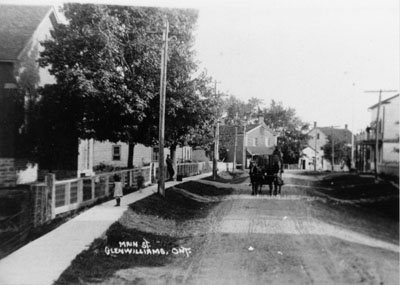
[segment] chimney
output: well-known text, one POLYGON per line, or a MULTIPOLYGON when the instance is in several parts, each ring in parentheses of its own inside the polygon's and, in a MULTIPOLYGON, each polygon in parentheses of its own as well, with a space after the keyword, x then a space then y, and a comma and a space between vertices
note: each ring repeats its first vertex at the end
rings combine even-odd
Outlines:
POLYGON ((345 129, 347 130, 348 129, 348 125, 346 123, 345 125, 345 129))
POLYGON ((264 117, 263 116, 259 116, 258 119, 258 124, 260 124, 264 122, 264 117))
POLYGON ((317 126, 317 122, 315 120, 314 122, 314 128, 318 127, 317 126))

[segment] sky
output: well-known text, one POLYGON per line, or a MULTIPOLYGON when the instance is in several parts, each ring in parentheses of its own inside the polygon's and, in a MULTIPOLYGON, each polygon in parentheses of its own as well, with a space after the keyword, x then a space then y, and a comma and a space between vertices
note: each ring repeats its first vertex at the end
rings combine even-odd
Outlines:
MULTIPOLYGON (((345 124, 356 133, 362 131, 373 119, 367 108, 378 102, 379 93, 365 93, 372 90, 397 90, 397 92, 382 93, 383 100, 396 94, 400 88, 400 18, 399 0, 230 0, 199 1, 195 0, 166 0, 162 1, 148 0, 131 0, 101 1, 94 0, 83 2, 146 6, 186 7, 199 9, 195 48, 201 69, 206 69, 209 75, 218 82, 217 87, 219 91, 229 93, 245 101, 253 97, 262 99, 266 108, 272 100, 282 102, 283 106, 293 108, 300 119, 311 124, 316 121, 318 126, 337 126, 343 128, 345 124)), ((57 4, 63 1, 39 0, 18 1, 22 4, 57 4)), ((15 1, 0 0, 0 3, 11 3, 15 1)))

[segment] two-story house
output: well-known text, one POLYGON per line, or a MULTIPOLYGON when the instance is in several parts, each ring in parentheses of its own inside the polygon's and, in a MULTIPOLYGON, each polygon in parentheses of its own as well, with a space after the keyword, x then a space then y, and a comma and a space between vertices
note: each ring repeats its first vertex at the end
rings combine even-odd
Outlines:
MULTIPOLYGON (((314 126, 312 130, 308 133, 309 139, 307 143, 307 147, 302 150, 302 154, 299 160, 299 169, 316 170, 332 170, 332 164, 330 160, 325 159, 323 149, 325 145, 329 142, 329 138, 332 137, 334 141, 339 141, 344 142, 347 146, 351 147, 353 134, 348 130, 347 123, 344 129, 340 128, 326 127, 317 127, 317 123, 314 121, 314 126)), ((340 169, 341 165, 341 161, 335 160, 334 165, 334 169, 340 169)))
POLYGON ((377 164, 376 167, 377 173, 383 173, 398 176, 399 174, 399 93, 382 101, 380 105, 378 103, 368 108, 371 113, 371 123, 366 129, 366 131, 356 136, 356 166, 359 171, 375 171, 375 159, 377 164), (378 108, 380 109, 378 118, 378 108), (376 153, 376 143, 378 148, 376 153))
POLYGON ((220 137, 219 148, 226 151, 226 162, 233 162, 235 158, 237 164, 243 164, 243 157, 245 157, 245 165, 247 168, 249 164, 249 160, 257 156, 263 156, 272 154, 277 144, 278 135, 265 124, 263 117, 259 117, 257 123, 253 123, 246 125, 235 126, 221 125, 220 128, 220 137), (235 139, 236 141, 236 150, 235 147, 235 139))
POLYGON ((49 83, 54 83, 54 78, 50 76, 47 69, 38 67, 37 60, 42 49, 40 42, 50 37, 50 32, 59 21, 56 11, 50 6, 32 6, 0 5, 0 187, 13 187, 18 180, 23 183, 36 180, 37 165, 28 163, 25 159, 18 154, 17 144, 18 136, 29 131, 29 119, 27 111, 37 98, 36 88, 49 83))

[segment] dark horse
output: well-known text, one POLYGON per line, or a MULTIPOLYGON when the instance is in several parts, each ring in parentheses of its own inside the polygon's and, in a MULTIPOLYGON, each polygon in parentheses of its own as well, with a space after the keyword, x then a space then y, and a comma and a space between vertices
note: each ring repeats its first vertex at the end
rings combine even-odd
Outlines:
POLYGON ((252 192, 251 195, 254 195, 261 194, 261 190, 264 179, 264 176, 262 168, 258 166, 255 163, 251 163, 250 168, 250 173, 249 171, 250 176, 250 180, 252 188, 252 192))
POLYGON ((262 186, 268 184, 269 188, 270 195, 276 195, 281 193, 281 189, 283 182, 281 175, 283 173, 283 169, 281 160, 275 155, 269 157, 269 159, 265 160, 259 159, 259 166, 255 163, 251 163, 250 168, 250 179, 252 187, 252 195, 261 194, 262 186))

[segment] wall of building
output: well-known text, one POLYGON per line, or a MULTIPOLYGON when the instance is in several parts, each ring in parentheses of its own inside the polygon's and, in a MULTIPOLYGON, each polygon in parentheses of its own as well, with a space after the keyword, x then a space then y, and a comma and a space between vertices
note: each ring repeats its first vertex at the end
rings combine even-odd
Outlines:
MULTIPOLYGON (((250 146, 255 146, 272 147, 276 146, 277 142, 277 137, 272 134, 268 129, 263 126, 256 128, 247 132, 245 140, 246 140, 245 147, 250 146), (268 141, 268 146, 267 144, 268 141)), ((237 164, 242 164, 243 158, 243 134, 239 134, 237 136, 236 159, 237 164)), ((227 162, 233 162, 234 156, 234 141, 229 144, 228 158, 227 162)))
POLYGON ((399 161, 399 143, 397 142, 385 142, 384 141, 381 155, 383 155, 382 160, 382 162, 394 162, 398 163, 399 161))
POLYGON ((384 140, 387 139, 398 139, 399 137, 399 97, 398 97, 391 99, 390 104, 387 104, 383 105, 383 109, 382 116, 384 119, 384 124, 383 129, 384 137, 383 135, 384 140))
POLYGON ((15 168, 15 159, 13 158, 0 158, 0 188, 10 188, 15 187, 16 183, 16 177, 17 179, 15 168))
MULTIPOLYGON (((35 44, 38 44, 38 48, 39 52, 44 51, 44 47, 39 43, 41 42, 50 38, 51 38, 51 36, 50 31, 54 29, 52 23, 50 19, 50 17, 44 19, 36 31, 34 37, 35 44)), ((39 71, 39 76, 40 80, 39 82, 39 86, 43 86, 46 84, 52 84, 56 83, 56 81, 54 77, 49 72, 49 67, 45 67, 47 68, 40 68, 39 71)))
POLYGON ((313 128, 308 134, 310 137, 308 141, 308 145, 312 147, 312 148, 316 148, 317 150, 321 150, 328 141, 328 136, 326 135, 317 128, 313 128), (318 136, 319 133, 319 138, 317 138, 318 136))
MULTIPOLYGON (((102 164, 117 167, 127 167, 128 151, 129 153, 128 144, 121 142, 114 143, 107 141, 102 142, 96 141, 89 142, 88 140, 81 140, 79 146, 78 168, 82 173, 86 173, 90 175, 92 168, 102 164), (113 160, 113 154, 112 152, 113 146, 120 146, 120 160, 113 160)), ((147 147, 141 144, 138 144, 134 146, 133 163, 134 167, 141 167, 150 164, 153 160, 153 147, 147 147)), ((190 160, 192 155, 190 146, 182 148, 177 148, 176 153, 178 161, 181 158, 186 158, 190 160)), ((164 148, 164 153, 165 159, 170 152, 168 148, 164 148)))
POLYGON ((107 141, 102 142, 94 141, 93 146, 93 166, 97 166, 101 164, 111 165, 115 167, 127 167, 128 149, 128 144, 119 142, 114 143, 107 141), (120 146, 120 160, 113 160, 112 152, 113 146, 120 146))
MULTIPOLYGON (((302 155, 299 160, 299 168, 301 169, 314 170, 314 164, 315 150, 309 147, 306 148, 302 150, 302 155)), ((324 170, 324 168, 327 164, 325 160, 323 158, 323 151, 319 151, 316 155, 317 159, 316 164, 316 170, 324 170)))
POLYGON ((15 84, 15 79, 13 76, 13 63, 0 62, 0 157, 5 158, 13 158, 15 153, 15 124, 16 120, 15 115, 15 107, 14 98, 16 97, 17 91, 16 89, 10 89, 11 85, 9 84, 15 84))
POLYGON ((383 174, 393 176, 399 177, 399 164, 397 163, 378 163, 377 171, 379 174, 383 174))
MULTIPOLYGON (((38 175, 38 166, 34 163, 27 163, 22 159, 15 160, 16 153, 19 152, 15 148, 19 139, 18 137, 19 129, 26 132, 26 125, 20 128, 24 122, 19 120, 24 118, 24 114, 17 114, 16 98, 18 94, 24 94, 35 87, 55 82, 55 79, 49 74, 48 69, 39 68, 37 61, 39 54, 43 49, 40 42, 50 37, 50 30, 54 28, 49 18, 45 18, 37 28, 31 38, 30 42, 25 46, 16 62, 12 63, 4 62, 0 62, 0 165, 0 185, 11 185, 28 183, 36 180, 38 175)), ((19 153, 18 157, 23 156, 19 153)))
POLYGON ((135 145, 134 151, 133 164, 134 166, 139 167, 146 165, 147 165, 152 162, 152 152, 153 152, 151 147, 147 147, 141 144, 137 144, 139 145, 135 145))
POLYGON ((276 145, 276 137, 271 133, 263 126, 254 129, 248 132, 247 132, 246 136, 247 142, 247 146, 261 146, 272 147, 276 145), (268 140, 268 146, 266 140, 268 140))

